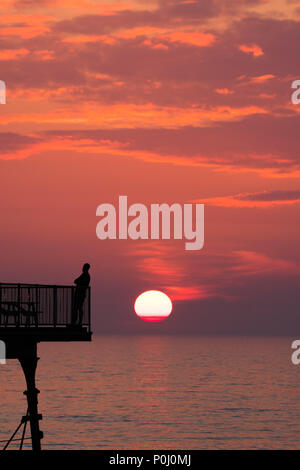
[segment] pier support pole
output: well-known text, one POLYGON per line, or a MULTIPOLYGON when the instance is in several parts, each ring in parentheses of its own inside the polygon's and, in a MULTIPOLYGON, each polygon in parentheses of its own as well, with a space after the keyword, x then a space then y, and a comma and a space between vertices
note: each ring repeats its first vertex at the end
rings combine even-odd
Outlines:
POLYGON ((36 387, 35 382, 35 377, 37 365, 39 359, 37 356, 37 344, 35 341, 31 341, 22 346, 22 352, 19 353, 18 358, 25 376, 27 388, 24 392, 27 398, 28 406, 28 419, 30 423, 32 444, 32 451, 41 451, 41 439, 43 438, 43 434, 39 427, 39 422, 42 418, 42 414, 38 414, 38 397, 39 391, 36 387))

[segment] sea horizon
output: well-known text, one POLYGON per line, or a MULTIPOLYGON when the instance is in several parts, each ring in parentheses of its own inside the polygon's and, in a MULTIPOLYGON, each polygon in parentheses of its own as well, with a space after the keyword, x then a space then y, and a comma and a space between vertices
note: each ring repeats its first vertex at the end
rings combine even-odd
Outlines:
MULTIPOLYGON (((295 339, 289 336, 271 337, 176 335, 104 335, 94 334, 92 343, 46 343, 38 345, 37 386, 39 390, 39 408, 44 417, 40 424, 44 434, 43 449, 67 450, 108 449, 258 449, 300 448, 298 437, 300 433, 300 413, 297 400, 298 369, 291 361, 291 343, 295 339)), ((25 381, 17 360, 8 360, 6 365, 1 366, 0 440, 8 439, 17 426, 26 409, 26 400, 22 393, 25 388, 25 381)), ((29 439, 25 445, 25 449, 30 447, 29 439)), ((17 441, 11 448, 17 448, 17 441)))

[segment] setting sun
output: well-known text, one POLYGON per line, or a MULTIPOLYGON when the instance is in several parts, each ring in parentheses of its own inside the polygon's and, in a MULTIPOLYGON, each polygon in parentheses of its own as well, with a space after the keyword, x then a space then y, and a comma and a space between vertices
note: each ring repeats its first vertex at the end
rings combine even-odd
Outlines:
POLYGON ((169 317, 172 311, 172 303, 169 297, 164 293, 160 291, 153 290, 149 290, 144 292, 138 296, 135 302, 134 308, 136 313, 142 320, 149 321, 161 321, 169 317))

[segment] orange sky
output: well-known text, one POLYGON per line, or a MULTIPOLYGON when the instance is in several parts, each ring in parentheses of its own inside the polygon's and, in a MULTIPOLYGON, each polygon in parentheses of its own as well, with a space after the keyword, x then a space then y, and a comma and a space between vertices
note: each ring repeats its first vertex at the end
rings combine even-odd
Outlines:
POLYGON ((299 77, 298 51, 300 39, 300 3, 292 0, 181 0, 169 0, 129 2, 80 0, 60 2, 53 0, 1 0, 0 77, 7 84, 7 105, 0 105, 1 281, 71 283, 86 260, 92 265, 94 326, 99 331, 156 331, 215 333, 290 333, 300 326, 298 318, 299 236, 300 169, 299 144, 300 107, 291 104, 291 82, 299 77), (128 195, 129 203, 205 202, 205 248, 198 252, 186 252, 181 241, 101 241, 96 238, 96 207, 103 202, 117 203, 120 194, 128 195), (173 315, 163 325, 143 326, 133 313, 134 299, 142 290, 160 288, 170 295, 175 304, 173 315))

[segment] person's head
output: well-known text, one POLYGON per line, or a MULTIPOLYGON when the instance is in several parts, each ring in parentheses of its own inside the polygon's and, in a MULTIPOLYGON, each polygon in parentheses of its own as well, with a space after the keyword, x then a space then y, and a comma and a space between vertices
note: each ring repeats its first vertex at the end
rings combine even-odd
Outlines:
POLYGON ((88 272, 90 268, 90 264, 86 263, 83 265, 82 271, 84 272, 88 272))

